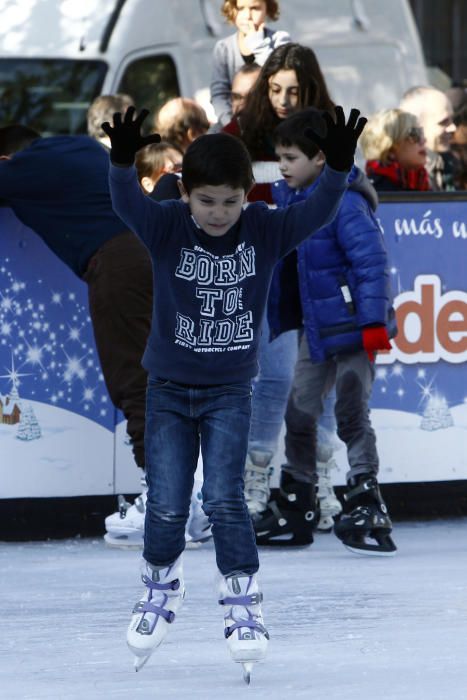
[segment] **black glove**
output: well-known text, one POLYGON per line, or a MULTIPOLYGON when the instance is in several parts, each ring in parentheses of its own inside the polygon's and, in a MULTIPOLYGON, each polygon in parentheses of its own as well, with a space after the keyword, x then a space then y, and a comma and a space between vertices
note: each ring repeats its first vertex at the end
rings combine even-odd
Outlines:
POLYGON ((121 166, 131 166, 134 162, 136 152, 147 145, 160 142, 161 138, 159 134, 155 133, 145 137, 140 134, 141 125, 150 112, 144 108, 140 113, 133 121, 133 116, 135 112, 135 108, 131 106, 127 109, 122 122, 122 116, 119 112, 114 114, 113 119, 113 127, 107 122, 103 123, 101 127, 104 132, 109 136, 111 143, 110 159, 113 164, 121 166))
POLYGON ((316 124, 306 129, 305 133, 308 138, 314 142, 325 155, 327 164, 332 168, 338 171, 348 171, 352 168, 357 142, 365 126, 367 119, 363 117, 359 117, 360 111, 352 108, 347 125, 345 122, 345 116, 342 106, 335 106, 336 122, 328 111, 316 116, 316 124))

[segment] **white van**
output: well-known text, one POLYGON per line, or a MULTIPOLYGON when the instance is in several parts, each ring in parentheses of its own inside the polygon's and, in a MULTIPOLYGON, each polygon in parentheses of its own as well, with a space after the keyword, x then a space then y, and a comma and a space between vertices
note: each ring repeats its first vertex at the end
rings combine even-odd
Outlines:
MULTIPOLYGON (((210 82, 212 49, 216 40, 233 31, 220 15, 221 0, 0 0, 0 124, 15 121, 29 123, 45 133, 77 133, 85 131, 85 113, 90 102, 100 93, 128 92, 140 107, 145 106, 155 111, 168 99, 177 95, 194 96, 205 106, 209 101, 207 90, 210 82)), ((407 0, 282 0, 278 27, 288 30, 294 40, 312 47, 317 53, 334 100, 346 108, 357 106, 366 114, 397 104, 403 92, 414 84, 427 84, 427 78, 418 36, 407 0)))

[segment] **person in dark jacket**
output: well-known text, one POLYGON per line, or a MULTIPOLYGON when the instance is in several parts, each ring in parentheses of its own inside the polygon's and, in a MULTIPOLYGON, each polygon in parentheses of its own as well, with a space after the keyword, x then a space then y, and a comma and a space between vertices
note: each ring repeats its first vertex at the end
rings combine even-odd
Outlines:
POLYGON ((125 414, 136 465, 145 469, 144 438, 146 372, 140 365, 150 327, 152 304, 152 268, 150 259, 144 247, 112 210, 108 182, 109 157, 107 151, 95 140, 87 136, 58 136, 43 138, 34 130, 22 125, 10 125, 0 129, 0 202, 10 207, 21 222, 35 231, 54 254, 88 285, 90 312, 97 349, 107 389, 114 405, 125 414))
MULTIPOLYGON (((389 535, 392 526, 377 483, 378 461, 375 434, 370 422, 368 406, 374 377, 374 362, 377 351, 390 349, 389 338, 397 334, 386 252, 380 228, 374 214, 377 204, 376 193, 364 174, 354 166, 349 177, 349 186, 340 205, 336 218, 297 248, 300 313, 294 313, 294 300, 290 292, 295 286, 292 267, 287 272, 277 267, 269 295, 268 318, 273 338, 290 327, 290 319, 302 316, 304 329, 293 383, 292 398, 297 408, 316 422, 323 410, 323 399, 335 384, 337 398, 335 407, 338 435, 346 445, 350 469, 347 475, 348 489, 346 495, 347 511, 336 524, 335 531, 347 546, 366 553, 394 553, 395 546, 389 535), (369 522, 374 516, 379 524, 376 532, 369 522)), ((276 149, 283 178, 274 184, 273 191, 277 207, 286 207, 307 197, 317 186, 325 160, 323 153, 306 136, 307 128, 313 124, 312 108, 292 116, 276 128, 275 135, 276 149)), ((255 523, 255 530, 260 539, 271 539, 291 527, 306 527, 307 513, 301 513, 300 484, 312 483, 316 465, 295 459, 285 440, 287 463, 282 470, 280 496, 255 523), (287 498, 291 490, 296 494, 294 500, 287 498)))
MULTIPOLYGON (((151 325, 153 280, 151 260, 146 248, 113 211, 108 184, 109 153, 96 139, 85 136, 58 136, 43 138, 34 130, 20 124, 0 128, 0 205, 9 206, 21 222, 35 231, 56 256, 87 284, 90 313, 97 350, 106 386, 113 404, 125 414, 135 462, 141 470, 143 485, 145 464, 144 437, 147 373, 141 363, 151 325)), ((106 517, 106 543, 116 546, 142 545, 143 537, 145 491, 128 514, 120 512, 106 517)), ((107 96, 106 100, 125 106, 125 101, 116 102, 118 96, 107 96)), ((198 508, 195 493, 191 508, 198 508)))

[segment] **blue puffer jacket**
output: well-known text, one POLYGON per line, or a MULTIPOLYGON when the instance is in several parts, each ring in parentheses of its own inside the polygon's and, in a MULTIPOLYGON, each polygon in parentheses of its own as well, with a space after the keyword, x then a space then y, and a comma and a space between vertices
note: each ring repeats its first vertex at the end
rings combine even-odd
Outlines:
MULTIPOLYGON (((363 349, 361 328, 370 325, 385 325, 390 337, 394 337, 397 331, 393 306, 387 255, 382 234, 374 214, 377 204, 376 192, 366 177, 358 168, 354 167, 349 178, 349 188, 344 196, 337 215, 332 223, 318 231, 297 248, 295 259, 290 255, 276 267, 269 296, 268 317, 272 337, 303 324, 306 332, 312 361, 320 362, 335 354, 363 349)), ((283 179, 272 186, 273 197, 278 207, 283 207, 305 198, 317 183, 302 191, 292 190, 283 179)))

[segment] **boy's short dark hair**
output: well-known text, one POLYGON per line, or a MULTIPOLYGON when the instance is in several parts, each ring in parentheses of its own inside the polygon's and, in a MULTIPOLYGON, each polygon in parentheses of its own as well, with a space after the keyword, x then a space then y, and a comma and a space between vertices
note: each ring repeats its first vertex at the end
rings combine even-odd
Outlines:
POLYGON ((185 190, 189 194, 194 188, 209 185, 215 186, 222 185, 227 185, 235 189, 242 188, 247 194, 253 183, 253 176, 251 160, 248 151, 240 139, 225 133, 206 134, 199 137, 192 142, 185 153, 182 166, 182 179, 185 190))
POLYGON ((321 114, 321 110, 312 107, 297 112, 281 122, 276 128, 273 133, 273 141, 275 146, 296 146, 310 159, 314 157, 318 154, 319 150, 318 146, 305 135, 306 129, 315 126, 316 122, 316 115, 321 114))
POLYGON ((35 140, 41 137, 40 133, 29 127, 18 124, 13 124, 0 128, 0 156, 10 156, 26 148, 35 140))

